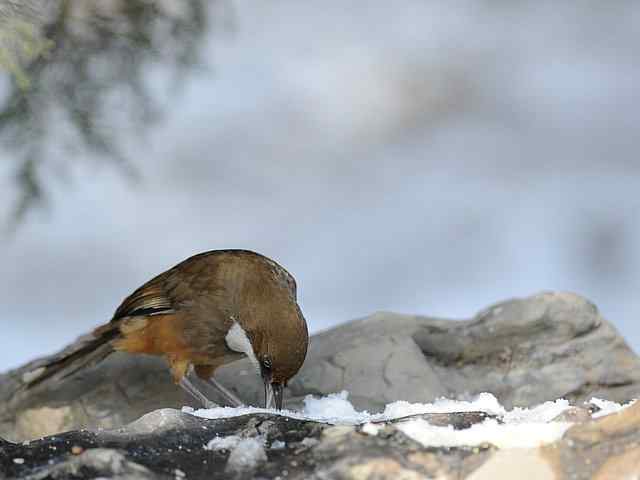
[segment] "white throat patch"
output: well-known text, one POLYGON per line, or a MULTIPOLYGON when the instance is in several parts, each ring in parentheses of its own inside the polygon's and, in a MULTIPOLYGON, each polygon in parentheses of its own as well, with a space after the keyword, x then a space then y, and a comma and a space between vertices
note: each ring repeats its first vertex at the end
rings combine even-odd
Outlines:
POLYGON ((235 321, 225 337, 225 341, 228 347, 233 351, 246 354, 259 371, 260 367, 251 343, 242 327, 235 321))

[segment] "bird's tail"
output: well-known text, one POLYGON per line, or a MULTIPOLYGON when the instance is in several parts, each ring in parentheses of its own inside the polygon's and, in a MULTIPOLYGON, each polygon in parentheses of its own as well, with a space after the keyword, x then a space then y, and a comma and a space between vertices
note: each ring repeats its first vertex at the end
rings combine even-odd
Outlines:
POLYGON ((32 368, 22 374, 23 387, 27 389, 32 388, 53 377, 57 380, 61 380, 72 375, 83 368, 95 365, 114 351, 111 341, 121 335, 119 329, 114 323, 109 323, 94 330, 91 334, 81 337, 62 351, 54 355, 33 363, 32 368))

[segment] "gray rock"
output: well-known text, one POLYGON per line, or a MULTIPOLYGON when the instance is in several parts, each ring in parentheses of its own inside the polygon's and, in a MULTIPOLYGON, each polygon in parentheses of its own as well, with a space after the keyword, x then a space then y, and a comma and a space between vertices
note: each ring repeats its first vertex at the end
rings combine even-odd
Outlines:
MULTIPOLYGON (((314 335, 304 367, 290 384, 287 400, 288 408, 299 408, 306 394, 320 395, 343 390, 350 391, 350 399, 359 410, 379 411, 386 403, 396 400, 427 402, 441 396, 463 399, 485 391, 494 393, 505 406, 528 406, 563 397, 576 404, 595 396, 621 402, 640 396, 640 362, 621 337, 590 302, 574 294, 551 292, 500 303, 488 308, 469 320, 456 321, 387 313, 378 313, 314 335)), ((163 359, 116 353, 95 367, 60 382, 45 382, 33 391, 20 390, 23 376, 37 369, 42 361, 36 361, 0 376, 0 437, 19 441, 76 428, 115 428, 126 424, 155 409, 195 404, 172 382, 163 359)), ((218 378, 248 403, 260 405, 262 401, 262 385, 248 361, 240 361, 221 368, 218 378)))
POLYGON ((124 454, 116 450, 104 448, 93 448, 82 452, 76 456, 70 456, 64 461, 49 467, 44 467, 33 473, 19 476, 24 480, 64 479, 71 478, 108 478, 116 480, 151 480, 159 477, 145 467, 127 459, 124 454))
POLYGON ((129 424, 124 428, 114 430, 114 434, 120 434, 127 435, 136 434, 140 435, 145 434, 155 434, 176 429, 193 427, 199 423, 192 415, 187 414, 175 409, 166 408, 164 409, 156 410, 146 414, 140 418, 129 424))
POLYGON ((486 391, 494 393, 506 407, 526 406, 557 398, 565 398, 574 403, 584 402, 594 396, 620 401, 624 401, 637 397, 640 392, 640 361, 611 324, 601 317, 595 305, 574 294, 551 292, 541 294, 522 300, 512 300, 490 307, 471 320, 441 327, 427 323, 417 329, 413 337, 447 388, 447 396, 456 397, 486 391))

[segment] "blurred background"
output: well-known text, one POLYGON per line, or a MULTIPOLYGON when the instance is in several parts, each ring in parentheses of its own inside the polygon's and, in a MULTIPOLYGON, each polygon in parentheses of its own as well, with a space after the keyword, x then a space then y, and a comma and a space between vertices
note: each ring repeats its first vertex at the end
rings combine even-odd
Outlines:
POLYGON ((194 253, 217 248, 247 248, 273 257, 297 277, 300 303, 313 332, 381 310, 465 319, 493 302, 552 289, 571 290, 592 299, 638 352, 640 345, 640 222, 639 108, 640 104, 640 3, 627 0, 608 2, 409 0, 368 2, 271 0, 3 0, 0 6, 0 210, 3 232, 0 241, 0 371, 61 348, 75 337, 108 320, 122 299, 146 280, 194 253))

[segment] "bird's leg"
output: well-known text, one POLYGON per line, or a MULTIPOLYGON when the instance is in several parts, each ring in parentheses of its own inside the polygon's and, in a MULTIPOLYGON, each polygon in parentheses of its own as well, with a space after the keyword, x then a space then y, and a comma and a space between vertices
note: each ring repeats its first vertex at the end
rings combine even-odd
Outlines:
POLYGON ((175 356, 166 356, 170 366, 173 378, 175 383, 180 385, 183 389, 202 404, 206 408, 214 408, 219 406, 210 400, 190 381, 188 377, 191 367, 189 361, 175 356))
POLYGON ((194 365, 192 370, 188 371, 196 374, 193 376, 194 380, 202 381, 206 383, 208 387, 215 389, 226 401, 230 405, 234 407, 243 406, 244 404, 237 396, 214 378, 214 373, 218 365, 194 365))
POLYGON ((210 400, 190 381, 186 375, 180 379, 179 384, 182 388, 202 404, 206 408, 213 408, 220 406, 210 400))
POLYGON ((245 405, 238 397, 218 381, 212 376, 206 381, 209 385, 217 390, 232 406, 237 407, 245 405))

